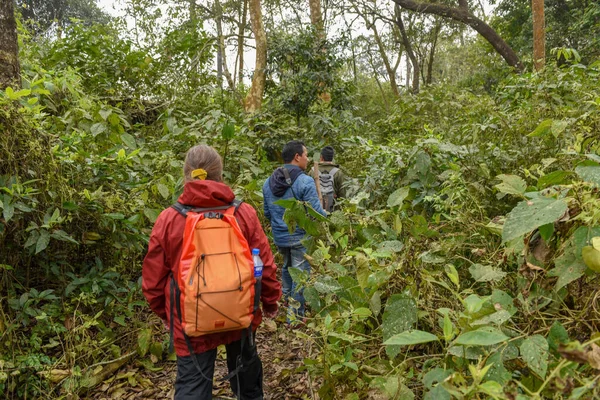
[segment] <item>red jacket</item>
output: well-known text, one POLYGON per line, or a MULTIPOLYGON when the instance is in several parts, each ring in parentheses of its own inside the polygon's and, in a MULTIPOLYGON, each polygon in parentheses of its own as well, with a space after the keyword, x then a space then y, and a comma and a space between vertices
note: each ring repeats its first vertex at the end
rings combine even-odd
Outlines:
MULTIPOLYGON (((163 320, 170 324, 170 275, 177 269, 181 256, 185 218, 173 208, 168 208, 161 213, 156 221, 151 234, 148 251, 143 263, 142 278, 142 290, 152 310, 163 320)), ((268 240, 253 207, 243 202, 234 215, 250 248, 258 248, 264 264, 263 270, 261 300, 263 308, 267 311, 275 311, 281 294, 281 287, 276 277, 276 267, 268 240)), ((234 199, 234 194, 228 186, 220 182, 196 180, 185 184, 183 193, 178 200, 182 204, 205 208, 223 206, 231 203, 234 199)), ((200 353, 240 339, 242 331, 230 331, 190 338, 195 352, 200 353)), ((176 310, 174 310, 174 343, 177 356, 188 356, 189 352, 183 334, 176 310)), ((255 330, 263 319, 260 309, 252 324, 255 330)))

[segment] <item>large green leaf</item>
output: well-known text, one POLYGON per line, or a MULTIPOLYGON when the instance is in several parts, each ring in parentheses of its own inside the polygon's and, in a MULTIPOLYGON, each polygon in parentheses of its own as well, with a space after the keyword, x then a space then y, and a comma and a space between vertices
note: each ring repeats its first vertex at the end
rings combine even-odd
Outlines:
POLYGON ((470 266, 469 271, 471 275, 476 282, 487 282, 498 281, 502 279, 506 276, 506 272, 502 271, 500 268, 496 268, 488 265, 474 264, 470 266))
POLYGON ((418 330, 409 330, 393 336, 384 342, 384 345, 389 346, 397 346, 412 345, 426 343, 438 340, 437 336, 427 332, 418 330))
POLYGON ((503 229, 502 238, 503 242, 507 242, 520 236, 530 232, 543 225, 554 222, 563 216, 569 207, 565 201, 542 197, 520 202, 507 216, 503 229))
POLYGON ((563 253, 555 261, 555 267, 548 272, 548 276, 553 277, 558 277, 554 290, 558 291, 563 287, 583 276, 587 268, 582 258, 582 250, 587 244, 589 239, 596 236, 600 236, 600 227, 588 227, 584 226, 577 229, 569 239, 563 244, 563 253))
POLYGON ((403 187, 399 189, 398 189, 391 194, 388 199, 387 202, 388 207, 392 207, 397 206, 402 204, 403 202, 408 196, 410 192, 410 187, 403 187))
POLYGON ((595 184, 600 186, 600 166, 579 166, 574 170, 580 176, 583 181, 595 184))
POLYGON ((525 193, 527 186, 526 182, 520 177, 515 175, 508 175, 502 174, 497 176, 502 182, 494 186, 502 193, 516 195, 521 196, 525 193))
POLYGON ((546 375, 548 364, 548 353, 549 347, 548 343, 544 337, 540 335, 536 335, 529 337, 521 344, 520 348, 521 356, 531 370, 543 379, 546 375))
MULTIPOLYGON (((383 335, 384 342, 393 336, 412 328, 417 321, 417 308, 415 300, 412 298, 402 294, 397 294, 391 296, 387 301, 383 317, 382 327, 383 335)), ((394 357, 399 353, 400 348, 396 346, 386 348, 387 356, 394 357)))
POLYGON ((487 346, 499 343, 505 341, 509 338, 496 328, 481 328, 477 330, 464 333, 459 336, 455 341, 456 344, 464 345, 477 346, 487 346))
POLYGON ((45 229, 40 230, 40 234, 36 244, 36 247, 35 254, 37 254, 46 249, 50 241, 50 233, 45 229))
POLYGON ((151 328, 147 328, 142 330, 138 333, 138 342, 137 351, 140 356, 145 356, 150 346, 152 338, 152 330, 151 328))

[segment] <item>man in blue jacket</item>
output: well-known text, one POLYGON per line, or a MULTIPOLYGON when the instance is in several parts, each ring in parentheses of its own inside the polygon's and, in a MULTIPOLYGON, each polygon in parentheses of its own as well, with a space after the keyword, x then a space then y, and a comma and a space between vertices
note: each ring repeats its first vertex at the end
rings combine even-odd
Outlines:
POLYGON ((263 185, 264 207, 265 216, 270 220, 273 234, 274 241, 283 257, 282 278, 282 286, 284 301, 288 300, 290 296, 297 302, 288 309, 288 324, 303 320, 305 309, 305 302, 302 290, 296 290, 296 284, 292 279, 288 268, 297 268, 310 274, 310 265, 304 257, 306 249, 300 241, 306 236, 306 232, 298 227, 291 234, 283 220, 284 208, 273 203, 278 200, 294 198, 310 204, 312 208, 323 215, 327 214, 322 208, 319 200, 314 179, 304 173, 308 163, 307 149, 301 141, 294 140, 286 144, 283 149, 282 155, 285 165, 276 169, 263 185))

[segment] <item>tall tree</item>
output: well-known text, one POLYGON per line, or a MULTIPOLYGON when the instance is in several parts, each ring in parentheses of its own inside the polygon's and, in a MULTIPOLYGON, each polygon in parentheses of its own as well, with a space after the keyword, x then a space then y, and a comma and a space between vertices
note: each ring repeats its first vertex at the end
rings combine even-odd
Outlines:
POLYGON ((544 68, 545 62, 545 31, 544 0, 532 0, 533 33, 533 58, 535 69, 539 71, 544 68))
POLYGON ((262 100, 265 87, 266 77, 265 73, 267 57, 267 42, 266 33, 263 25, 262 16, 261 4, 260 0, 249 0, 249 12, 256 45, 256 57, 254 73, 250 90, 245 99, 244 104, 246 112, 254 112, 260 110, 262 104, 262 100))
POLYGON ((519 58, 512 48, 500 37, 498 33, 485 22, 473 14, 469 9, 467 0, 458 0, 458 7, 453 7, 437 3, 433 3, 426 1, 404 0, 392 0, 398 5, 406 9, 417 12, 438 15, 452 19, 467 25, 471 27, 487 40, 509 65, 519 71, 523 70, 523 66, 519 58))
POLYGON ((414 93, 418 93, 420 84, 419 80, 420 78, 420 68, 419 63, 416 57, 411 43, 409 39, 402 19, 400 7, 395 7, 396 22, 401 34, 402 40, 408 56, 411 62, 413 68, 412 91, 414 93))
MULTIPOLYGON (((371 30, 388 76, 389 81, 392 91, 395 96, 399 96, 399 91, 396 76, 400 62, 402 53, 402 49, 397 49, 397 58, 395 62, 392 62, 388 56, 389 46, 386 46, 377 26, 378 20, 388 22, 385 18, 381 17, 379 13, 375 10, 371 4, 363 5, 365 8, 359 8, 359 3, 352 3, 352 8, 355 13, 361 16, 367 28, 371 30)), ((379 85, 379 80, 376 81, 379 85)))
POLYGON ((18 46, 16 25, 13 0, 0 0, 0 90, 4 90, 7 86, 20 86, 20 71, 18 57, 18 46))

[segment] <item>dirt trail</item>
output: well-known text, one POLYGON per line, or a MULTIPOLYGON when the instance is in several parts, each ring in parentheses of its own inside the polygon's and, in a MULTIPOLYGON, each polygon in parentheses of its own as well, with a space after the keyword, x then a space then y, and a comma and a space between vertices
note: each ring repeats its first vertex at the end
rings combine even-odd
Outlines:
MULTIPOLYGON (((264 400, 317 399, 316 390, 314 383, 311 391, 311 382, 306 372, 297 372, 304 358, 308 356, 306 340, 298 337, 295 332, 287 330, 283 321, 271 322, 260 326, 257 335, 257 342, 259 354, 262 360, 264 371, 264 400)), ((112 399, 172 399, 174 393, 173 388, 176 372, 176 366, 174 361, 166 361, 155 364, 157 370, 151 372, 137 361, 123 368, 88 395, 88 398, 99 400, 112 399)), ((219 351, 216 362, 213 395, 213 399, 235 399, 228 382, 223 382, 219 380, 227 374, 227 370, 224 352, 219 351)))

